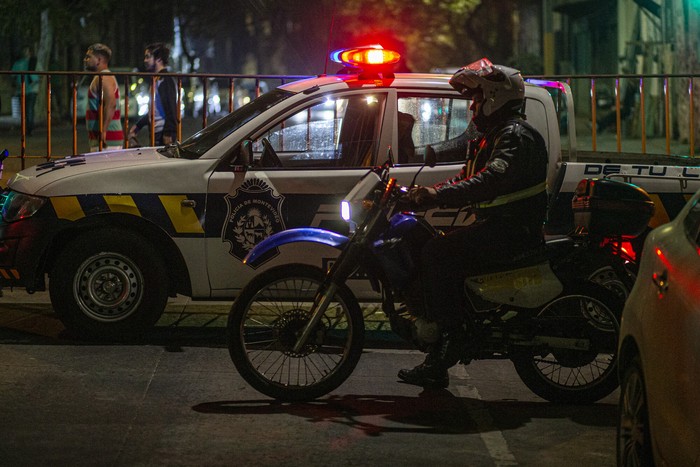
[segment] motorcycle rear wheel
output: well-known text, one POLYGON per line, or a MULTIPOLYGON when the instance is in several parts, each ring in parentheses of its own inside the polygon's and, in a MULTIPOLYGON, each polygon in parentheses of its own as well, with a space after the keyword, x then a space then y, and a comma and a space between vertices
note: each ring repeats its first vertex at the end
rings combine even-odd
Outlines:
POLYGON ((285 401, 307 401, 323 396, 340 386, 350 375, 359 361, 364 341, 364 323, 358 302, 346 285, 339 287, 318 326, 302 349, 296 353, 293 348, 299 335, 308 321, 310 309, 324 277, 323 272, 314 267, 294 264, 278 267, 260 274, 247 285, 232 305, 227 326, 229 351, 232 361, 243 378, 258 391, 273 398, 285 401))
POLYGON ((531 391, 548 401, 573 404, 590 404, 610 394, 618 387, 617 362, 617 340, 623 302, 615 293, 598 284, 584 283, 570 287, 540 310, 535 318, 539 323, 540 333, 549 337, 587 340, 591 347, 582 350, 551 347, 522 352, 514 356, 512 360, 519 377, 531 391))

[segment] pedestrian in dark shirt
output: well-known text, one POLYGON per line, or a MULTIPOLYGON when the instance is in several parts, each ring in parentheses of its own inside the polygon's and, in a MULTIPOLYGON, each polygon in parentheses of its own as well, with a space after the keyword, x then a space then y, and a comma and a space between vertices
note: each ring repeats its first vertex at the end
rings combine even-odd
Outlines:
MULTIPOLYGON (((154 118, 155 145, 165 145, 173 143, 176 139, 177 131, 177 86, 173 77, 163 76, 156 79, 154 118)), ((170 50, 163 42, 149 44, 145 49, 144 60, 145 71, 159 73, 169 73, 167 66, 169 58, 170 50)), ((134 140, 142 128, 151 124, 151 111, 142 117, 130 128, 129 139, 134 140)))

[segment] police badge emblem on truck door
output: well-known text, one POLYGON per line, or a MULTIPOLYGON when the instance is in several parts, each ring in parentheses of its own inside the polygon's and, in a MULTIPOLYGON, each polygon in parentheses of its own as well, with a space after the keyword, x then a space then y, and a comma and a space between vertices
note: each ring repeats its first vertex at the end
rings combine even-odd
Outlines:
POLYGON ((282 214, 282 204, 284 200, 284 196, 274 194, 272 187, 259 178, 244 182, 232 195, 226 195, 227 215, 222 231, 222 241, 230 243, 229 253, 241 261, 251 249, 261 241, 275 233, 286 229, 282 214))

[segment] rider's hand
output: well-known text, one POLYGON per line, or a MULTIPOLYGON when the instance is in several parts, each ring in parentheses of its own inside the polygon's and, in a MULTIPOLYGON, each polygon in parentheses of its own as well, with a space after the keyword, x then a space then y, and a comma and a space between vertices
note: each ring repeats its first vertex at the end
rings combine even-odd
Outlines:
POLYGON ((437 203, 437 193, 435 189, 431 187, 421 186, 411 188, 407 194, 408 200, 413 204, 418 205, 416 206, 434 205, 437 203))

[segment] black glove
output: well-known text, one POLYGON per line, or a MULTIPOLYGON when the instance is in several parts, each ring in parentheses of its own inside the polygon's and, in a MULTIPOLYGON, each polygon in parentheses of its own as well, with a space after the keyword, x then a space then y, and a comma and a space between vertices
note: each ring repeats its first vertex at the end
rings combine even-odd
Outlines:
POLYGON ((433 207, 437 205, 437 193, 435 189, 431 187, 421 186, 410 189, 406 196, 411 204, 421 207, 433 207))

